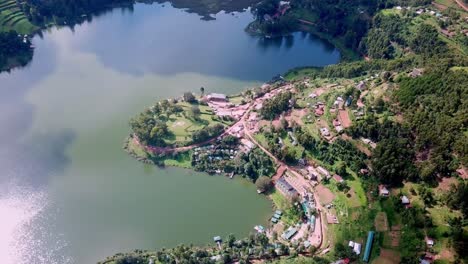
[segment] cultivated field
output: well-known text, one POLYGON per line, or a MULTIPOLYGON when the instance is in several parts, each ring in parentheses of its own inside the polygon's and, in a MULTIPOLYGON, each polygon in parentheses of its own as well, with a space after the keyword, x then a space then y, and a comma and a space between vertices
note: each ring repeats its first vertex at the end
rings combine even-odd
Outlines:
POLYGON ((7 31, 14 30, 21 34, 29 34, 38 28, 30 23, 25 15, 15 0, 0 0, 0 31, 7 31))

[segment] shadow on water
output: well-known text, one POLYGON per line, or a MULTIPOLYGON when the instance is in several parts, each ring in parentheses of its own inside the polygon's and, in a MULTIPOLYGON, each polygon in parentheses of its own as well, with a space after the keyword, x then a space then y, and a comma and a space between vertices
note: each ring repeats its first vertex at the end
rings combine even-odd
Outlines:
POLYGON ((337 49, 324 48, 324 42, 317 37, 303 38, 302 33, 295 33, 285 38, 273 38, 269 39, 252 37, 243 30, 252 21, 253 17, 251 13, 247 11, 233 15, 222 12, 215 14, 216 21, 204 21, 197 15, 171 7, 157 4, 151 5, 136 4, 132 14, 97 16, 93 24, 85 24, 75 28, 75 38, 79 39, 73 46, 77 51, 96 55, 102 64, 117 71, 135 76, 141 76, 149 73, 169 76, 188 72, 247 81, 266 81, 279 72, 286 72, 290 67, 313 66, 324 66, 338 62, 340 57, 337 49))
POLYGON ((25 140, 33 122, 35 108, 25 100, 26 94, 38 83, 56 70, 57 53, 54 49, 54 43, 45 39, 40 33, 34 38, 34 43, 38 43, 38 52, 35 52, 33 61, 24 68, 13 69, 10 73, 4 72, 0 74, 0 125, 0 166, 5 173, 0 174, 0 183, 7 181, 11 177, 23 179, 37 186, 42 185, 50 174, 50 170, 63 169, 67 161, 65 154, 65 149, 75 137, 71 131, 63 131, 59 133, 40 135, 31 140, 25 140))
POLYGON ((22 142, 9 142, 11 143, 2 142, 2 147, 0 150, 0 166, 5 173, 0 175, 0 183, 5 183, 13 177, 22 182, 30 184, 35 187, 42 187, 49 183, 49 178, 64 171, 70 160, 66 154, 66 150, 73 142, 76 137, 75 133, 69 130, 65 130, 60 132, 35 135, 29 139, 22 142))

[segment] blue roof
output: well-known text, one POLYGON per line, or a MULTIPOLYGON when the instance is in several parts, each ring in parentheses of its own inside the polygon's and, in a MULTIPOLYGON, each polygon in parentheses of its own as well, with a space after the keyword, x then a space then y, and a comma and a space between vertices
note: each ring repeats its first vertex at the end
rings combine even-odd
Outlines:
POLYGON ((369 260, 372 247, 374 235, 374 233, 373 231, 369 231, 367 239, 366 246, 364 254, 363 259, 364 262, 368 262, 369 260))

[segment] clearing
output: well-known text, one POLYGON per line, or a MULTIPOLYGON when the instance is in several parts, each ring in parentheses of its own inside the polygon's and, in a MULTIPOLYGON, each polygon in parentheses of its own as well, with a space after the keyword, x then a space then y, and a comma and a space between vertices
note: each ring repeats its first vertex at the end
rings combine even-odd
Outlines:
POLYGON ((372 261, 372 264, 396 264, 400 263, 401 260, 399 252, 398 252, 394 250, 384 249, 382 249, 381 248, 379 257, 378 257, 372 261))
POLYGON ((374 223, 377 232, 384 232, 388 230, 388 222, 387 217, 385 212, 380 212, 376 215, 374 223))
POLYGON ((316 186, 315 189, 318 194, 321 204, 323 205, 331 203, 335 198, 335 195, 327 188, 321 184, 320 184, 316 186))

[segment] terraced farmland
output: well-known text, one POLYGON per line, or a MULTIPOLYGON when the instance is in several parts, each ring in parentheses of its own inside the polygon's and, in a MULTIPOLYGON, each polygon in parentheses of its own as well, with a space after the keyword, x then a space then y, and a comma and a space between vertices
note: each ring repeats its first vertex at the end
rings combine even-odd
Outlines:
POLYGON ((4 31, 15 30, 22 34, 27 34, 37 29, 37 27, 30 23, 25 15, 21 10, 15 0, 0 0, 0 31, 4 31))

